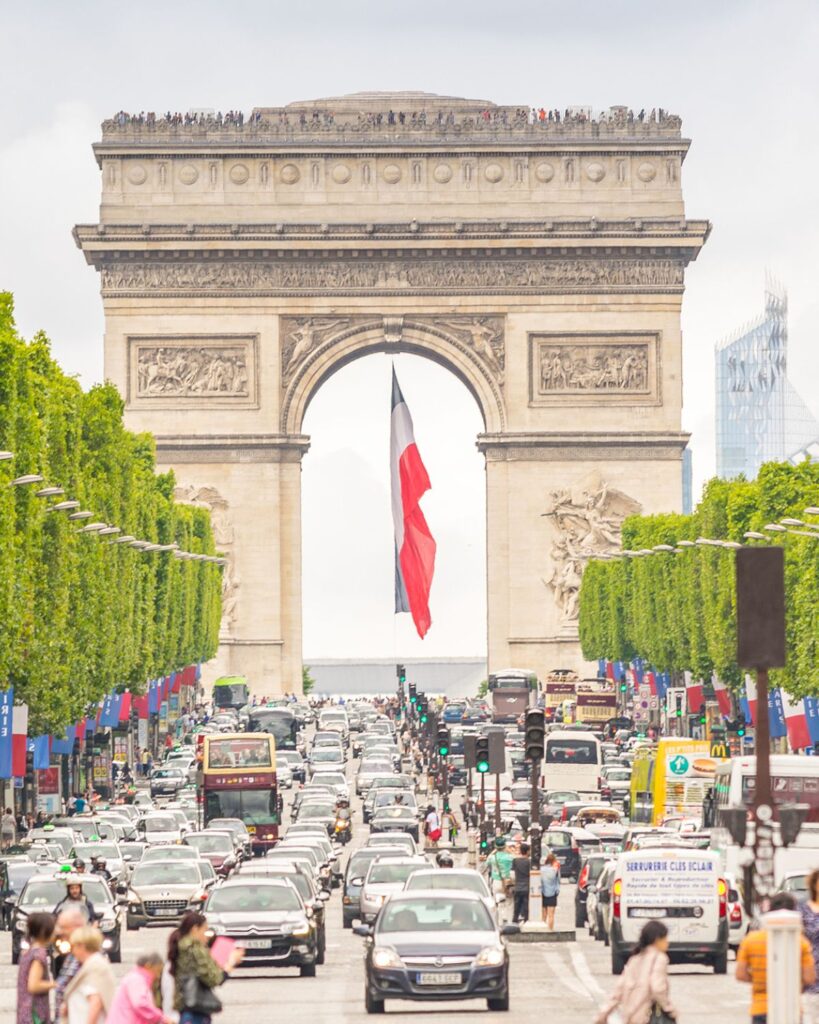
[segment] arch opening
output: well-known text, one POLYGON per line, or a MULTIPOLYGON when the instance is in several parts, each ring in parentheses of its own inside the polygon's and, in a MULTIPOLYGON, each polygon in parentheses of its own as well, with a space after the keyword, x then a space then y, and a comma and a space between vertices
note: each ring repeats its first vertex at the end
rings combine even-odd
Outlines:
POLYGON ((466 383, 437 360, 405 348, 394 361, 378 353, 360 353, 334 368, 312 392, 303 428, 311 438, 311 450, 302 463, 302 583, 304 664, 317 659, 372 659, 464 657, 485 659, 487 647, 486 577, 486 502, 484 460, 473 442, 483 428, 482 411, 466 383), (410 616, 393 614, 393 530, 390 497, 389 442, 391 367, 393 362, 414 419, 416 441, 431 478, 431 488, 421 503, 437 545, 436 569, 430 601, 433 625, 425 640, 418 639, 410 616))

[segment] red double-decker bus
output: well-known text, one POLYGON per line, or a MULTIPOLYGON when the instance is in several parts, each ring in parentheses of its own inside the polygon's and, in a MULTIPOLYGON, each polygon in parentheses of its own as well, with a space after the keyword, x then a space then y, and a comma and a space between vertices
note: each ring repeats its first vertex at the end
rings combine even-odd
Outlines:
POLYGON ((202 764, 202 800, 204 825, 218 818, 238 818, 245 824, 251 836, 254 852, 262 853, 275 845, 279 836, 279 823, 275 751, 275 740, 271 735, 258 733, 205 734, 202 764))

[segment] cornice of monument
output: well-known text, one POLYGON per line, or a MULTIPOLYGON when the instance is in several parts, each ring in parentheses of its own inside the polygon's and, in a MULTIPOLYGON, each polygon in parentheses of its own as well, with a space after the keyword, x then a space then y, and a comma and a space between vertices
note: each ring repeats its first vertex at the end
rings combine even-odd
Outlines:
MULTIPOLYGON (((390 223, 270 223, 216 224, 81 224, 74 227, 73 236, 78 247, 83 250, 89 263, 96 263, 100 254, 118 251, 124 247, 135 252, 189 250, 200 243, 227 242, 232 255, 251 255, 260 242, 266 249, 279 249, 283 243, 359 241, 375 249, 401 242, 409 249, 423 247, 426 242, 454 241, 470 248, 485 242, 526 243, 523 248, 527 253, 541 246, 554 251, 563 242, 579 255, 578 242, 591 242, 590 252, 621 247, 653 248, 661 241, 668 250, 692 260, 710 235, 711 225, 709 221, 674 218, 634 218, 610 220, 593 218, 578 219, 531 219, 519 220, 491 219, 390 223)), ((504 246, 492 245, 492 250, 502 250, 504 246)))

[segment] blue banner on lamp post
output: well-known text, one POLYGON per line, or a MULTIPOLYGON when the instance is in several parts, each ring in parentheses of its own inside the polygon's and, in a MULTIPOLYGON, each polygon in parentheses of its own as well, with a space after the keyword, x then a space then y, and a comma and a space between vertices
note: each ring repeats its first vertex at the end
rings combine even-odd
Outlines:
POLYGON ((12 777, 12 731, 14 688, 10 686, 7 690, 0 692, 0 778, 8 779, 12 777))

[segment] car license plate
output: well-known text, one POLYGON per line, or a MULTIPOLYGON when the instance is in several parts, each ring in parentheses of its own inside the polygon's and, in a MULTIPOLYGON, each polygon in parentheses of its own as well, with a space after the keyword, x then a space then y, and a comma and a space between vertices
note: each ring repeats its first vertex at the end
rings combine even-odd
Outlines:
POLYGON ((254 835, 256 832, 256 826, 254 825, 247 825, 247 830, 250 835, 254 835))
POLYGON ((237 945, 238 945, 246 949, 269 949, 272 945, 272 940, 268 939, 243 939, 241 940, 237 940, 237 945))
POLYGON ((432 986, 459 985, 462 983, 462 977, 460 973, 420 973, 417 977, 417 984, 422 985, 432 986))
POLYGON ((628 916, 634 918, 646 918, 653 919, 662 918, 667 916, 667 912, 665 908, 631 908, 628 912, 628 916))
POLYGON ((156 908, 154 912, 156 916, 176 916, 179 912, 175 908, 165 907, 160 908, 156 908))

